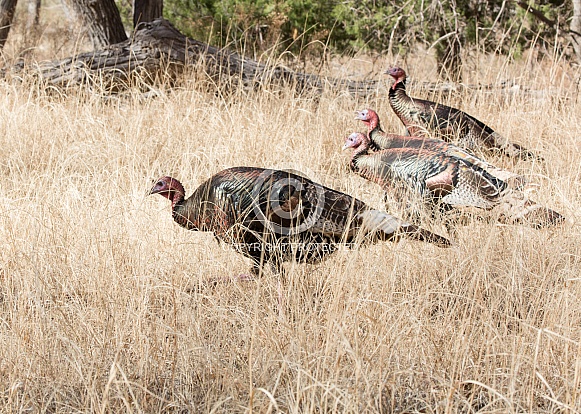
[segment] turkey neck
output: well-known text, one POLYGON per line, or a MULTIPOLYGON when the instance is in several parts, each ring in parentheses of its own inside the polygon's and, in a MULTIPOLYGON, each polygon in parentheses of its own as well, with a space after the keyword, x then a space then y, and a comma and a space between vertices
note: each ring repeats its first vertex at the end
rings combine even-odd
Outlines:
POLYGON ((406 90, 406 81, 405 79, 396 83, 390 88, 388 93, 390 104, 392 108, 396 114, 404 123, 406 126, 411 116, 411 108, 413 108, 414 104, 413 100, 407 95, 406 90))
POLYGON ((363 156, 368 155, 368 151, 370 146, 370 141, 364 142, 353 150, 350 166, 351 170, 355 172, 359 172, 359 168, 357 164, 358 159, 363 156))
MULTIPOLYGON (((386 134, 381 128, 379 122, 374 128, 368 132, 368 136, 371 141, 371 146, 375 150, 379 150, 386 149, 390 148, 394 138, 391 134, 386 134)), ((367 152, 368 146, 365 149, 367 152)))
POLYGON ((195 192, 187 200, 182 197, 174 204, 172 211, 172 216, 175 222, 181 226, 189 230, 201 230, 200 227, 201 205, 203 204, 195 192))

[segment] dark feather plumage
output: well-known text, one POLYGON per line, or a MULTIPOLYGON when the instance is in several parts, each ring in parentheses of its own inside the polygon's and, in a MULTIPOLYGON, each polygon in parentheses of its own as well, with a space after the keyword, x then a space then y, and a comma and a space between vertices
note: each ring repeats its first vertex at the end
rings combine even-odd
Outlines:
POLYGON ((464 206, 470 206, 488 210, 498 207, 502 212, 501 218, 506 221, 524 221, 536 227, 554 225, 564 220, 563 216, 556 212, 541 206, 527 199, 521 192, 507 184, 507 182, 487 170, 481 164, 488 165, 474 156, 456 156, 443 150, 415 145, 389 148, 369 153, 371 142, 367 134, 353 133, 347 139, 343 149, 352 148, 353 153, 350 165, 351 169, 363 177, 378 184, 387 192, 393 194, 397 201, 402 202, 419 199, 421 203, 431 209, 444 205, 446 209, 464 206))
POLYGON ((433 139, 425 137, 409 136, 404 136, 383 132, 378 114, 373 109, 365 109, 357 112, 356 119, 360 120, 365 123, 368 128, 367 135, 370 141, 369 148, 373 150, 382 150, 394 148, 411 148, 419 150, 427 150, 444 155, 457 161, 467 163, 485 171, 494 177, 504 181, 517 188, 521 188, 525 183, 525 178, 517 174, 496 167, 482 159, 476 156, 470 151, 448 142, 443 141, 439 139, 433 139))
POLYGON ((378 240, 395 240, 403 236, 444 246, 450 246, 447 239, 396 218, 383 211, 373 210, 360 200, 316 183, 302 176, 284 171, 250 167, 234 167, 217 173, 199 186, 187 200, 181 183, 170 177, 161 177, 149 193, 158 193, 171 200, 174 221, 187 229, 213 232, 219 240, 234 246, 236 250, 253 260, 255 273, 265 263, 269 263, 280 269, 281 262, 293 259, 300 262, 316 262, 335 251, 344 243, 374 242, 378 240))
POLYGON ((396 80, 389 90, 389 99, 391 107, 406 127, 410 135, 417 136, 425 136, 429 134, 433 134, 448 141, 456 141, 459 146, 473 150, 490 150, 497 151, 510 157, 516 157, 524 159, 542 159, 542 158, 518 144, 513 143, 476 118, 460 110, 432 101, 414 98, 407 95, 406 90, 406 74, 404 70, 398 67, 388 68, 386 72, 396 80))

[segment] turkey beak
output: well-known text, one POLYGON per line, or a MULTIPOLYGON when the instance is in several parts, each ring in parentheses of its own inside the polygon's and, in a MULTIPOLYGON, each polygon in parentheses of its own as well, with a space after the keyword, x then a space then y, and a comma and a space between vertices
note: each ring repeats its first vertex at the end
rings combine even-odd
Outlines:
POLYGON ((388 69, 383 73, 393 77, 395 80, 396 76, 393 71, 393 68, 390 68, 388 69))
POLYGON ((349 143, 347 141, 342 148, 342 151, 344 151, 349 148, 351 147, 349 143))
POLYGON ((147 196, 154 194, 160 193, 159 192, 159 188, 157 188, 157 183, 148 191, 147 196))
POLYGON ((355 111, 356 115, 355 120, 362 120, 362 115, 360 111, 355 111))

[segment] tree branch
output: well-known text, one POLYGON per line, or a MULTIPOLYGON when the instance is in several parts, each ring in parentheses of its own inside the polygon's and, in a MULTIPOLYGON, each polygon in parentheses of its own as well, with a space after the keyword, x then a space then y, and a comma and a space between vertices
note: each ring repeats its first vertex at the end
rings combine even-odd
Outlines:
POLYGON ((557 25, 558 24, 556 20, 552 20, 548 18, 539 10, 529 5, 523 1, 517 1, 517 5, 522 8, 526 11, 530 13, 534 16, 539 20, 551 27, 553 27, 557 25))
MULTIPOLYGON (((195 65, 202 68, 210 77, 218 83, 225 79, 250 88, 276 83, 293 84, 297 90, 315 90, 320 92, 326 88, 346 90, 359 95, 376 94, 379 83, 375 81, 356 81, 327 78, 292 71, 280 66, 265 65, 227 50, 214 47, 183 35, 166 20, 160 17, 151 22, 139 24, 132 39, 106 47, 100 50, 81 54, 61 60, 49 62, 25 68, 35 73, 45 84, 62 87, 84 84, 102 85, 112 81, 118 87, 122 87, 133 74, 152 79, 161 74, 176 73, 189 66, 195 65)), ((13 68, 12 73, 17 74, 25 69, 23 64, 13 68)))

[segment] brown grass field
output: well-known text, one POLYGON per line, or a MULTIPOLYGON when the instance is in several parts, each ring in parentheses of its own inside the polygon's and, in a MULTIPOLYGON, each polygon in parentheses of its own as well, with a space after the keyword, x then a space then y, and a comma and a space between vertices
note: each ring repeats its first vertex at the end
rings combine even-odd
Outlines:
MULTIPOLYGON (((448 250, 407 240, 340 252, 318 265, 288 264, 284 277, 268 271, 256 281, 211 284, 207 281, 247 272, 250 261, 218 244, 211 234, 185 231, 172 221, 168 200, 145 196, 155 178, 168 174, 183 181, 188 196, 207 177, 230 166, 291 167, 318 181, 382 208, 380 188, 347 171, 348 154, 340 152, 345 136, 364 127, 354 119, 354 110, 369 107, 377 109, 387 131, 403 131, 388 105, 385 87, 390 81, 378 71, 392 62, 386 59, 373 65, 363 57, 330 66, 332 75, 384 79, 384 87, 373 97, 361 100, 342 93, 328 93, 317 99, 274 88, 253 92, 218 93, 198 76, 188 75, 174 88, 159 87, 159 97, 143 100, 136 91, 109 99, 77 89, 65 93, 44 90, 36 83, 0 83, 0 170, 0 412, 124 412, 389 413, 396 412, 581 413, 581 110, 578 87, 579 71, 557 60, 509 63, 499 58, 479 56, 467 70, 466 83, 496 83, 509 79, 539 94, 476 90, 437 98, 468 111, 511 139, 541 153, 545 163, 493 158, 494 163, 525 175, 531 183, 530 197, 566 215, 566 224, 543 230, 476 219, 457 229, 456 246, 448 250)), ((420 58, 403 63, 414 80, 436 81, 433 61, 420 58)), ((416 89, 410 95, 428 97, 428 92, 416 89)))

